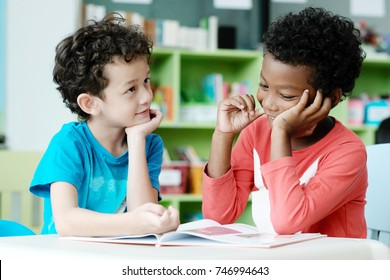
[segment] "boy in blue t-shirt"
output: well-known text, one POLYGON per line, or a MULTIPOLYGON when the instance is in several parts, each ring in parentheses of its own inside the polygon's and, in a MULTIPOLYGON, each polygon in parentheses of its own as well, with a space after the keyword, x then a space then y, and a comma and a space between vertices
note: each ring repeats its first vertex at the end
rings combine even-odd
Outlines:
POLYGON ((63 236, 99 236, 159 233, 175 230, 179 224, 178 211, 172 207, 165 208, 158 204, 160 187, 158 179, 161 169, 163 149, 162 137, 150 133, 158 127, 162 119, 162 113, 150 108, 153 96, 150 84, 150 69, 149 64, 152 48, 151 40, 135 26, 125 26, 122 18, 116 14, 112 14, 99 21, 79 29, 76 33, 62 40, 56 48, 55 66, 53 72, 54 80, 66 106, 79 117, 79 122, 68 123, 54 136, 38 166, 30 187, 31 192, 45 199, 44 222, 42 233, 57 233, 63 236))

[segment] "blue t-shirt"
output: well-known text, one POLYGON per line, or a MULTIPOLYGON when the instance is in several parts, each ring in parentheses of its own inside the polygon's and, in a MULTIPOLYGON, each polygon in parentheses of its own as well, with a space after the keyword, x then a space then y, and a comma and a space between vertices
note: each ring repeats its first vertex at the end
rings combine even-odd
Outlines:
MULTIPOLYGON (((56 233, 50 202, 50 184, 54 182, 66 182, 75 186, 78 192, 78 207, 104 213, 115 213, 123 202, 126 196, 128 168, 128 151, 116 158, 106 150, 96 139, 91 132, 86 122, 72 122, 64 125, 60 131, 53 137, 36 170, 29 189, 32 193, 45 199, 44 206, 44 225, 41 233, 56 233)), ((150 133, 146 138, 146 157, 150 179, 152 186, 159 191, 160 187, 158 178, 161 171, 163 148, 163 142, 160 136, 150 133)))

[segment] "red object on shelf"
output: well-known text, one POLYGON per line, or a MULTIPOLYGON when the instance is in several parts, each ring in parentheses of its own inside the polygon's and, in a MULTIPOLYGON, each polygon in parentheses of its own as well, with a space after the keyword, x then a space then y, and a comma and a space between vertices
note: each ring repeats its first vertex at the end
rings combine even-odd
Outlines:
POLYGON ((159 178, 160 184, 160 190, 161 194, 182 194, 187 192, 187 186, 189 166, 188 162, 182 161, 176 161, 169 163, 163 163, 161 173, 159 178))

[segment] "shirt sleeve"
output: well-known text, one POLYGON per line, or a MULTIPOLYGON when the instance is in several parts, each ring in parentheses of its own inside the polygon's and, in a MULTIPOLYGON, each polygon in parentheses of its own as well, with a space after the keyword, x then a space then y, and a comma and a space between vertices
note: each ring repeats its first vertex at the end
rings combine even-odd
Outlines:
POLYGON ((250 194, 254 187, 253 156, 253 147, 251 147, 251 141, 243 129, 233 149, 232 154, 231 169, 225 174, 218 178, 211 178, 206 174, 207 166, 206 164, 203 174, 203 195, 202 210, 204 217, 218 221, 219 223, 226 224, 235 222, 245 210, 250 194))
POLYGON ((366 158, 366 153, 364 147, 355 143, 350 143, 342 145, 322 156, 318 163, 318 169, 315 175, 306 184, 300 183, 299 178, 296 172, 296 163, 294 158, 290 157, 286 157, 264 164, 261 168, 265 184, 269 190, 269 194, 271 207, 271 217, 272 223, 276 231, 281 234, 290 233, 300 231, 326 217, 336 210, 350 201, 358 198, 365 191, 367 179, 367 174, 365 166, 366 158))
POLYGON ((62 137, 59 133, 53 137, 53 138, 38 165, 32 180, 30 187, 30 191, 35 195, 46 198, 50 197, 50 184, 54 182, 66 182, 71 184, 78 188, 80 187, 84 176, 83 159, 79 156, 86 153, 81 153, 79 152, 82 147, 74 137, 62 137))

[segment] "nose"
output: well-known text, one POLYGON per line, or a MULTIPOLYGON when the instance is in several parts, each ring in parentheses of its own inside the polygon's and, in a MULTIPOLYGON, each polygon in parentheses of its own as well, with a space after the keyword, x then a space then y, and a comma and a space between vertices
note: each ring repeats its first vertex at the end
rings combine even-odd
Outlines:
POLYGON ((140 98, 139 100, 140 104, 150 104, 152 101, 153 97, 153 93, 150 87, 143 87, 141 91, 140 92, 140 98))
POLYGON ((271 94, 273 93, 270 91, 264 92, 260 90, 259 89, 258 100, 262 107, 268 110, 269 111, 276 111, 277 109, 277 103, 275 94, 271 94))

